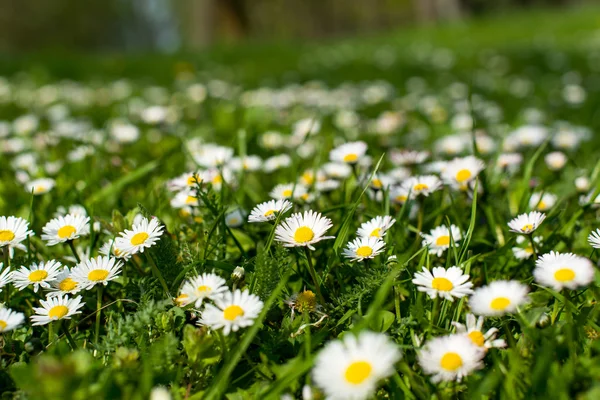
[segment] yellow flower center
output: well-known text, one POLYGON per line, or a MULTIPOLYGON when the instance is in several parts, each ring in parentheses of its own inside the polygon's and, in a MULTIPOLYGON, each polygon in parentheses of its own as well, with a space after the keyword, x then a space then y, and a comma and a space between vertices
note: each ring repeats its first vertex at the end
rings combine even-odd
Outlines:
POLYGON ((12 231, 8 230, 0 230, 0 241, 10 241, 14 239, 15 237, 15 235, 12 231))
POLYGON ((181 294, 175 299, 176 303, 180 305, 184 303, 189 296, 186 294, 181 294))
POLYGON ((3 330, 7 327, 8 323, 5 321, 4 320, 0 320, 0 332, 5 331, 3 330))
POLYGON ((520 229, 524 232, 531 232, 534 228, 533 224, 527 224, 525 225, 520 229))
POLYGON ((42 281, 48 276, 48 272, 44 270, 38 270, 31 272, 29 275, 29 280, 32 282, 38 282, 42 281))
POLYGON ((221 175, 217 175, 212 179, 212 183, 213 185, 220 184, 223 182, 223 179, 221 175))
POLYGON ((237 318, 244 315, 244 310, 240 307, 236 305, 231 305, 226 308, 223 312, 224 318, 229 321, 233 321, 237 318))
POLYGON ((349 163, 353 163, 357 161, 358 159, 358 155, 353 153, 349 154, 348 153, 345 157, 344 155, 343 161, 349 163))
POLYGON ((122 253, 123 252, 119 249, 113 246, 113 252, 115 256, 119 257, 122 253))
POLYGON ((300 243, 305 243, 311 241, 314 237, 314 233, 312 229, 308 227, 304 226, 302 226, 297 229, 294 235, 294 238, 295 242, 300 243))
POLYGON ((377 179, 373 179, 372 183, 373 187, 380 189, 383 185, 381 180, 376 178, 377 179))
POLYGON ((493 299, 490 305, 491 308, 498 311, 502 311, 506 309, 510 304, 511 303, 510 299, 509 299, 505 297, 500 297, 493 299))
POLYGON ((451 291, 454 287, 451 281, 446 278, 441 277, 437 277, 432 280, 432 288, 441 291, 451 291))
POLYGON ((471 178, 472 174, 468 169, 462 169, 457 173, 455 177, 457 181, 457 182, 462 183, 466 181, 471 178))
POLYGON ((533 248, 530 246, 528 246, 528 247, 524 249, 526 253, 531 254, 533 254, 533 248))
POLYGON ((197 288, 197 291, 202 292, 206 292, 211 290, 210 286, 202 285, 197 288))
POLYGON ((427 185, 423 183, 417 183, 413 188, 414 191, 417 192, 421 191, 426 190, 429 188, 428 185, 427 185))
POLYGON ((464 364, 460 355, 454 352, 447 352, 441 359, 440 364, 442 368, 448 371, 455 371, 460 368, 464 364))
POLYGON ((57 233, 59 237, 59 238, 64 239, 69 238, 76 232, 76 228, 71 225, 65 225, 59 229, 57 233))
POLYGON ((450 243, 450 236, 448 235, 445 235, 438 237, 435 242, 437 246, 448 246, 450 243))
POLYGON ((193 175, 187 178, 187 184, 188 186, 192 186, 199 182, 199 180, 197 176, 195 175, 193 175))
POLYGON ((406 201, 407 200, 407 196, 403 195, 400 195, 395 198, 395 199, 397 202, 401 202, 402 203, 406 201))
POLYGON ((306 172, 302 175, 302 179, 309 185, 310 185, 314 182, 314 178, 312 174, 308 172, 306 172))
POLYGON ((197 199, 196 197, 192 196, 187 196, 186 201, 185 199, 185 204, 189 204, 196 203, 197 199))
POLYGON ((349 365, 345 373, 345 377, 346 381, 352 384, 356 385, 360 384, 366 380, 370 376, 372 371, 372 367, 370 363, 365 361, 356 361, 349 365))
POLYGON ((359 247, 356 251, 357 256, 362 257, 368 257, 372 255, 373 251, 373 250, 371 247, 367 246, 361 246, 363 247, 359 247))
POLYGON ((109 274, 109 271, 104 269, 97 269, 90 271, 88 274, 88 279, 91 281, 102 281, 106 279, 109 274))
POLYGON ((287 189, 282 192, 282 196, 288 198, 286 197, 291 197, 292 195, 292 191, 291 189, 287 189))
POLYGON ((299 293, 296 299, 295 304, 298 311, 302 313, 306 311, 310 312, 315 310, 317 305, 316 296, 311 290, 306 290, 300 293, 299 293))
POLYGON ((69 277, 67 277, 59 283, 58 287, 61 291, 66 292, 68 292, 76 288, 77 284, 74 280, 69 277))
POLYGON ((232 226, 233 225, 237 224, 239 221, 239 219, 235 217, 231 218, 230 217, 229 222, 232 226))
POLYGON ((575 273, 572 269, 568 268, 563 268, 558 270, 554 273, 554 277, 557 281, 562 282, 568 282, 572 281, 575 277, 575 273))
POLYGON ((45 186, 40 185, 35 187, 34 188, 34 193, 38 194, 44 192, 46 190, 45 186))
POLYGON ((546 203, 543 200, 538 203, 537 208, 540 210, 545 210, 547 207, 546 203))
POLYGON ((370 234, 369 236, 372 237, 381 237, 381 228, 375 228, 370 234))
POLYGON ((484 335, 479 331, 476 330, 469 333, 468 336, 474 344, 480 347, 484 346, 485 340, 484 335))
POLYGON ((143 244, 148 238, 149 237, 148 233, 144 232, 140 232, 136 234, 131 238, 131 244, 136 246, 139 245, 143 244))
POLYGON ((58 305, 51 308, 48 313, 49 318, 53 318, 60 319, 64 317, 68 312, 69 310, 67 306, 62 305, 58 305))
POLYGON ((265 212, 264 215, 266 217, 273 215, 275 212, 275 210, 269 210, 265 212))

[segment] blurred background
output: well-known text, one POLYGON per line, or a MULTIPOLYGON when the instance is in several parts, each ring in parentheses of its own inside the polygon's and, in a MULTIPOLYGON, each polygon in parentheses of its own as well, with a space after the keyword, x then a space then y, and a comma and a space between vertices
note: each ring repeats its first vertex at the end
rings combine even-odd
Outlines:
POLYGON ((0 53, 8 54, 60 50, 64 51, 155 52, 171 53, 183 50, 198 50, 215 44, 236 43, 250 39, 262 41, 299 40, 361 35, 409 26, 438 24, 483 15, 495 15, 522 9, 564 7, 598 2, 590 0, 87 0, 57 0, 47 1, 25 0, 0 0, 0 53))

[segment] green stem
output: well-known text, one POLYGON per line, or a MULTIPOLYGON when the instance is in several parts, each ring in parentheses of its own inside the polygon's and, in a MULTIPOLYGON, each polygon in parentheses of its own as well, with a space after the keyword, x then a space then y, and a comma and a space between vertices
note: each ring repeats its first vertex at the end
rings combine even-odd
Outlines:
POLYGON ((63 330, 72 349, 75 350, 77 349, 77 345, 73 338, 72 337, 69 330, 68 325, 66 320, 63 320, 62 322, 62 326, 63 330))
POLYGON ((78 264, 81 262, 79 255, 78 255, 73 243, 73 240, 68 240, 67 242, 78 264))
POLYGON ((50 322, 48 325, 48 344, 52 343, 53 337, 53 325, 54 321, 50 321, 50 322))
POLYGON ((5 268, 10 267, 10 261, 9 252, 10 250, 8 245, 7 245, 3 247, 3 248, 4 266, 5 268))
POLYGON ((218 330, 216 331, 215 331, 219 339, 221 347, 221 356, 224 363, 227 357, 227 348, 225 340, 223 333, 219 330, 218 330))
POLYGON ((526 236, 528 237, 528 238, 533 251, 534 257, 537 261, 538 256, 537 251, 535 245, 534 239, 532 234, 530 234, 526 236))
POLYGON ((102 294, 103 286, 104 285, 101 284, 97 285, 97 310, 96 314, 95 335, 95 341, 96 347, 98 344, 100 329, 101 316, 102 304, 102 294))
POLYGON ((325 303, 324 298, 321 292, 320 286, 318 281, 316 273, 308 247, 304 247, 307 260, 308 267, 309 273, 310 274, 318 296, 320 302, 323 306, 325 303))
POLYGON ((155 262, 149 253, 146 253, 146 257, 151 265, 152 270, 154 275, 160 282, 167 297, 171 299, 171 295, 169 289, 163 276, 157 266, 155 262))

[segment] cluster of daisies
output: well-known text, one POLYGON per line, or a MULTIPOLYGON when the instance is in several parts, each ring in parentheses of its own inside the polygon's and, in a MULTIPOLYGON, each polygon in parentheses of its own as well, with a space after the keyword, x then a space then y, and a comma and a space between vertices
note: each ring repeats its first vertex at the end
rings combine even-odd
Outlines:
MULTIPOLYGON (((42 229, 43 233, 41 237, 49 247, 64 243, 70 246, 74 257, 65 257, 76 265, 70 268, 59 260, 33 261, 29 265, 18 268, 7 265, 13 257, 13 249, 27 250, 25 240, 35 233, 29 229, 29 223, 24 219, 12 216, 0 218, 0 247, 4 254, 4 262, 0 264, 0 291, 7 291, 6 298, 10 300, 11 292, 10 284, 20 291, 27 289, 37 293, 41 288, 47 298, 39 300, 41 307, 33 307, 31 318, 33 325, 44 325, 54 321, 70 319, 74 315, 80 313, 85 304, 80 295, 73 297, 77 293, 104 286, 120 276, 125 260, 158 242, 164 228, 156 218, 149 220, 141 216, 138 223, 134 223, 133 228, 120 233, 118 237, 106 243, 100 250, 100 256, 80 258, 80 253, 73 244, 75 240, 90 234, 90 218, 81 213, 73 214, 69 213, 51 220, 42 229)), ((24 322, 24 314, 2 307, 0 311, 0 332, 14 330, 24 322)))

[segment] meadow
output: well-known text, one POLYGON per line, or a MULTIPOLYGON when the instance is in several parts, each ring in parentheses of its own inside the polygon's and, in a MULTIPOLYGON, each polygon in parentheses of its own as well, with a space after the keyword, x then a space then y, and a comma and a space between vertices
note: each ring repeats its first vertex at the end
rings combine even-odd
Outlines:
POLYGON ((331 40, 325 43, 254 43, 211 49, 202 54, 117 56, 46 54, 8 58, 0 67, 0 335, 0 391, 3 399, 435 399, 600 398, 600 281, 596 248, 600 248, 600 137, 600 28, 597 7, 560 12, 532 12, 433 28, 416 28, 364 38, 331 40))

